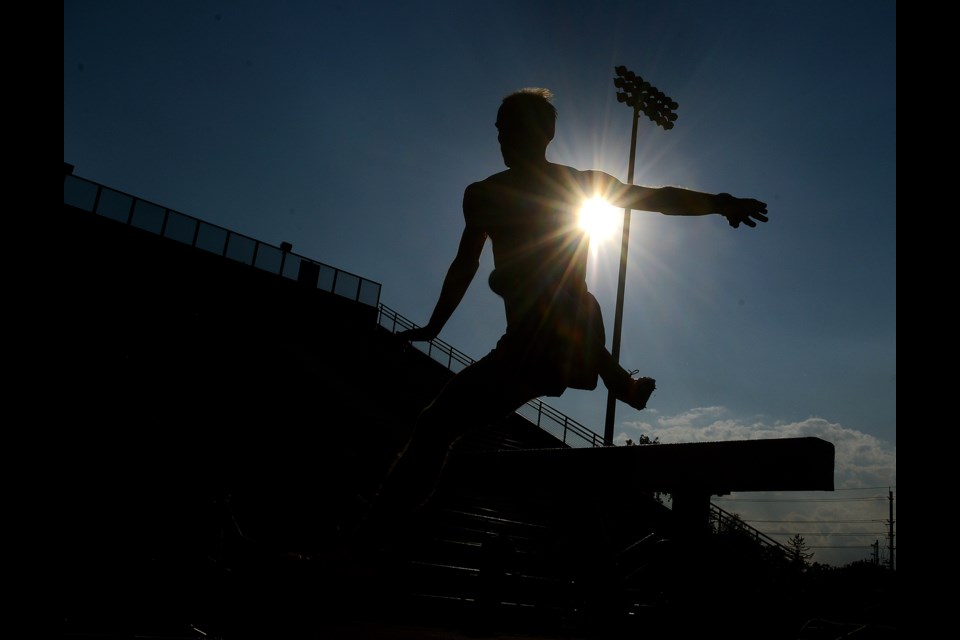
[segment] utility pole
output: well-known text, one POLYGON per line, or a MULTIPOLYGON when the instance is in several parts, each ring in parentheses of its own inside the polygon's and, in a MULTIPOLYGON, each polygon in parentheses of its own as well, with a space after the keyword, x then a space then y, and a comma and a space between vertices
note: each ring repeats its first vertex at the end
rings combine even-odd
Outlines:
POLYGON ((891 571, 895 570, 894 553, 895 548, 894 539, 894 495, 892 490, 888 490, 889 512, 889 518, 888 522, 889 526, 889 557, 888 564, 891 571))
MULTIPOLYGON (((638 122, 641 112, 658 125, 667 130, 672 129, 677 118, 675 111, 679 105, 651 84, 622 65, 615 68, 617 76, 614 80, 618 102, 625 103, 633 109, 633 115, 628 177, 628 184, 633 184, 638 122)), ((624 214, 615 320, 611 352, 615 360, 619 363, 628 248, 631 209, 625 208, 624 214)), ((605 421, 604 439, 607 446, 613 444, 614 419, 616 399, 612 392, 608 392, 605 421)))

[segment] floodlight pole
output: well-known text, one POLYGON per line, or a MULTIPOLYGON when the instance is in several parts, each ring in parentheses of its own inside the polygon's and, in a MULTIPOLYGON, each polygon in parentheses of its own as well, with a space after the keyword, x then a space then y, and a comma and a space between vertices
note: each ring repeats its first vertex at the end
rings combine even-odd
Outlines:
MULTIPOLYGON (((633 109, 633 118, 627 183, 633 186, 639 115, 641 111, 657 124, 668 130, 672 128, 677 116, 672 112, 680 106, 650 84, 623 66, 619 66, 614 69, 618 77, 614 79, 618 101, 625 103, 633 109)), ((614 328, 611 353, 618 364, 620 360, 620 354, 627 261, 631 212, 631 208, 625 208, 622 230, 620 262, 614 328)), ((608 446, 613 445, 616 398, 612 391, 608 391, 604 436, 604 444, 608 446)))
MULTIPOLYGON (((621 336, 622 331, 625 284, 631 215, 631 209, 625 207, 622 229, 620 261, 614 325, 611 352, 616 362, 620 363, 621 336)), ((606 445, 612 445, 616 404, 616 398, 612 392, 608 390, 606 409, 604 440, 606 445)), ((638 132, 639 110, 636 106, 633 110, 633 120, 627 184, 633 185, 637 132, 638 132)))

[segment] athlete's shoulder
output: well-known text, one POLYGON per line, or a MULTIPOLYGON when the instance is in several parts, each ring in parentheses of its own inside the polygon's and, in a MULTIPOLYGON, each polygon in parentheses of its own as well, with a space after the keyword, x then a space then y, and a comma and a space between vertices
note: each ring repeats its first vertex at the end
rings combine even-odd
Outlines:
POLYGON ((463 213, 468 224, 483 226, 487 211, 491 208, 492 197, 492 193, 496 190, 494 186, 496 182, 492 180, 494 176, 469 184, 464 191, 462 205, 463 213))
POLYGON ((468 190, 481 191, 485 189, 498 186, 510 182, 515 171, 508 169, 494 174, 482 180, 470 184, 467 188, 468 190))
POLYGON ((479 202, 491 197, 511 182, 510 169, 493 175, 481 180, 470 184, 465 188, 464 197, 465 202, 479 202))
POLYGON ((605 172, 598 170, 583 170, 571 169, 571 179, 575 181, 585 192, 602 193, 608 192, 615 187, 622 186, 622 183, 615 177, 605 172))
POLYGON ((582 184, 586 184, 603 180, 609 178, 608 174, 595 170, 583 170, 570 166, 561 164, 551 163, 551 170, 556 178, 554 179, 582 184))
POLYGON ((577 169, 573 167, 562 165, 562 168, 571 176, 577 179, 587 181, 609 179, 613 177, 608 174, 599 170, 589 169, 585 170, 577 169))

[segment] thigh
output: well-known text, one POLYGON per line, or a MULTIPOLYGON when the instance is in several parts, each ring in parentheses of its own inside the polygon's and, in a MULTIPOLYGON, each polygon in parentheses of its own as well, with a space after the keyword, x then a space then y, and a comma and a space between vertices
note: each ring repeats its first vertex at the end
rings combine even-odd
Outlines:
POLYGON ((426 409, 423 418, 430 423, 443 426, 459 435, 475 428, 482 427, 515 411, 527 402, 544 394, 541 383, 536 376, 513 359, 494 350, 482 359, 470 365, 455 375, 426 409))

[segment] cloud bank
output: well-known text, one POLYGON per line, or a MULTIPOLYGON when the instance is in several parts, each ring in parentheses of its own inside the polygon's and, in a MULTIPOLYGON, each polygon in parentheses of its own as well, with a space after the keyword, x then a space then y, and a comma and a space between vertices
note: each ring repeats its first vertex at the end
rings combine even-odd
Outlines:
POLYGON ((853 561, 870 559, 876 554, 881 562, 888 557, 890 510, 893 505, 893 523, 897 522, 895 506, 889 498, 896 485, 896 446, 870 435, 818 417, 812 417, 796 422, 771 421, 763 417, 746 418, 731 416, 723 406, 694 407, 677 415, 660 415, 654 411, 645 412, 648 421, 623 422, 614 442, 621 446, 628 439, 636 442, 642 434, 663 444, 808 437, 817 437, 832 443, 835 448, 835 492, 740 493, 714 497, 711 502, 723 509, 739 515, 744 521, 781 542, 799 533, 815 553, 813 561, 840 566, 853 561))

